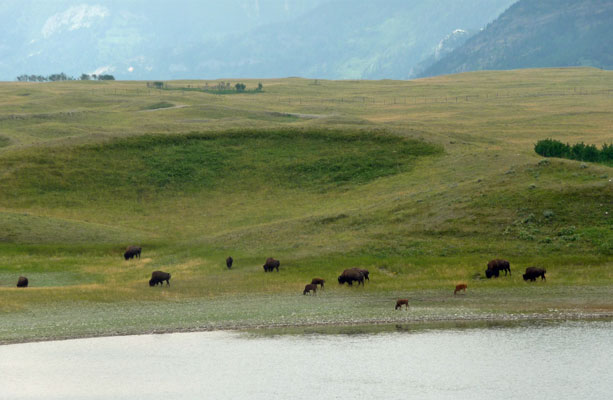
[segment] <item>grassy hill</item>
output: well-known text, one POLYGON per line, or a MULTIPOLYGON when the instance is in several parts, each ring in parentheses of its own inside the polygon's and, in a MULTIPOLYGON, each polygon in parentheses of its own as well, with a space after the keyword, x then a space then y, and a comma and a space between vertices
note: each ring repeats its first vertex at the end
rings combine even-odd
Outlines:
MULTIPOLYGON (((169 81, 170 90, 149 90, 143 82, 4 83, 0 90, 0 342, 91 335, 240 327, 383 322, 405 323, 443 319, 503 319, 534 315, 550 318, 610 314, 613 272, 613 169, 609 166, 538 157, 532 148, 542 138, 599 144, 611 141, 613 73, 590 69, 552 69, 473 73, 413 81, 317 81, 301 79, 265 80, 263 93, 217 95, 197 90, 204 81, 169 81), (370 269, 372 281, 363 288, 337 287, 338 272, 353 265, 370 269), (493 281, 480 279, 488 259, 509 258, 514 275, 493 281), (529 285, 520 278, 524 268, 531 265, 546 267, 548 282, 529 285), (172 272, 170 288, 148 288, 147 279, 155 269, 172 272), (302 288, 315 276, 327 279, 326 289, 313 299, 302 296, 302 288), (124 261, 121 253, 130 244, 143 245, 143 259, 124 261), (262 264, 269 255, 282 260, 280 273, 264 274, 262 264), (398 296, 409 296, 411 313, 395 314, 392 305, 398 296), (451 293, 456 282, 468 282, 468 295, 454 297, 451 293), (14 287, 19 275, 29 276, 31 287, 22 291, 14 287), (236 265, 228 272, 223 261, 232 254, 236 265)), ((254 88, 259 81, 241 80, 254 88)))

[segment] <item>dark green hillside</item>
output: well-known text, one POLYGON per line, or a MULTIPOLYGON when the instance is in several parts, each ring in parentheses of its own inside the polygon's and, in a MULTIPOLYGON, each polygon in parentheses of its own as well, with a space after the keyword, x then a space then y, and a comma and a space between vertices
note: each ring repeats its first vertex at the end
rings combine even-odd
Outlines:
POLYGON ((424 142, 383 135, 320 130, 316 131, 281 130, 277 131, 242 131, 172 136, 144 136, 115 140, 108 143, 70 148, 44 149, 0 157, 0 168, 6 172, 0 183, 0 203, 17 207, 38 205, 49 207, 67 207, 81 204, 91 206, 111 201, 120 202, 158 199, 172 195, 210 191, 253 191, 266 186, 282 189, 298 188, 304 191, 325 191, 365 184, 378 178, 409 171, 417 157, 441 153, 441 149, 424 142))
POLYGON ((469 40, 450 54, 427 69, 421 76, 429 76, 479 70, 503 70, 525 68, 587 66, 605 69, 613 69, 613 0, 521 0, 512 6, 484 30, 469 40))

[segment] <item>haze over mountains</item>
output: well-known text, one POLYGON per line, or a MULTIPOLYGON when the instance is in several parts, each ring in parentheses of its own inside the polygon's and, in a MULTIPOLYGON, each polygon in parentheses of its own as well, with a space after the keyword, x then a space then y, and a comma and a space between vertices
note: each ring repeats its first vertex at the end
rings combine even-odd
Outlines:
POLYGON ((389 0, 383 1, 357 0, 178 0, 173 2, 137 0, 104 0, 83 2, 79 0, 4 0, 0 5, 0 80, 13 80, 21 74, 47 75, 62 72, 78 78, 82 73, 112 74, 118 79, 161 79, 268 78, 294 76, 334 79, 400 79, 485 69, 503 69, 589 65, 601 68, 613 68, 613 0, 389 0))
POLYGON ((407 79, 424 66, 419 63, 440 57, 493 20, 516 0, 391 0, 380 2, 369 0, 218 0, 161 2, 140 0, 125 1, 113 0, 88 1, 66 0, 41 1, 35 0, 4 0, 0 6, 0 80, 13 80, 20 74, 46 75, 61 72, 77 77, 84 73, 111 73, 118 79, 150 79, 268 77, 300 76, 336 79, 379 78, 407 79))

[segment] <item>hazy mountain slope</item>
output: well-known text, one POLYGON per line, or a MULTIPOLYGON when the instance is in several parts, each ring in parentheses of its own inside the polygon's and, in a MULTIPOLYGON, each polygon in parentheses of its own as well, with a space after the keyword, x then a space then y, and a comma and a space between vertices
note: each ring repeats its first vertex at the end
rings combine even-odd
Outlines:
POLYGON ((423 75, 428 76, 476 70, 530 68, 538 67, 591 66, 608 69, 613 68, 613 0, 520 0, 483 31, 476 35, 454 51, 426 70, 423 75))
MULTIPOLYGON (((61 71, 77 76, 82 73, 109 72, 122 79, 141 79, 150 75, 163 78, 168 71, 161 71, 158 64, 160 59, 171 60, 174 53, 179 52, 188 44, 217 39, 231 34, 244 33, 259 26, 294 18, 315 7, 323 0, 179 0, 172 2, 137 0, 103 0, 91 2, 72 0, 41 1, 37 0, 4 0, 0 5, 0 80, 13 80, 22 73, 46 75, 61 71), (131 66, 134 72, 127 71, 131 66)), ((174 69, 182 69, 176 64, 174 69)))
POLYGON ((366 0, 332 1, 322 4, 305 15, 292 21, 264 26, 254 30, 247 35, 235 35, 220 41, 209 41, 176 55, 187 60, 184 64, 194 66, 192 77, 270 77, 295 76, 329 78, 388 78, 403 79, 409 77, 414 66, 434 53, 441 40, 458 28, 475 30, 492 20, 514 1, 504 0, 489 1, 479 0, 445 0, 437 1, 425 0, 408 3, 404 1, 394 0, 378 3, 366 0))
POLYGON ((329 78, 408 78, 418 64, 430 58, 448 35, 457 30, 476 31, 499 15, 516 0, 430 0, 373 2, 369 0, 260 0, 198 1, 182 0, 172 3, 135 0, 130 2, 111 0, 83 3, 72 0, 60 0, 49 2, 7 0, 0 5, 0 80, 12 80, 23 73, 45 75, 62 71, 74 76, 84 73, 111 73, 120 79, 153 79, 302 76, 329 78))

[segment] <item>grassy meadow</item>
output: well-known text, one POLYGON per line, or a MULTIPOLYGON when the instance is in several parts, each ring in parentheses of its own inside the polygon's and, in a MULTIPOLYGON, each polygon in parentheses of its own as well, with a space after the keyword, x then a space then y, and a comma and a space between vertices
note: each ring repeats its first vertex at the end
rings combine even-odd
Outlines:
POLYGON ((0 343, 89 336, 189 330, 356 324, 406 324, 439 321, 487 321, 603 317, 613 317, 613 168, 606 165, 539 157, 532 147, 543 138, 600 145, 613 142, 613 72, 582 68, 470 73, 410 81, 330 81, 306 79, 242 80, 252 90, 261 80, 263 92, 213 94, 199 90, 205 81, 171 81, 168 90, 149 89, 145 82, 106 82, 0 83, 0 343), (347 267, 369 268, 371 279, 363 288, 339 287, 335 277, 347 267), (513 275, 492 280, 482 279, 487 262, 494 257, 509 259, 513 275), (547 268, 547 282, 525 283, 520 274, 529 265, 547 268), (171 287, 151 288, 146 284, 154 269, 172 273, 171 287), (314 276, 326 279, 326 288, 315 296, 302 296, 302 289, 314 276), (143 246, 142 259, 125 261, 122 255, 127 245, 143 246), (263 273, 262 264, 271 255, 281 261, 280 273, 263 273), (393 311, 396 298, 409 298, 409 311, 393 311), (31 280, 27 290, 14 287, 20 274, 31 280), (467 294, 453 296, 453 287, 467 282, 467 294), (236 261, 231 271, 224 266, 228 254, 236 261))

